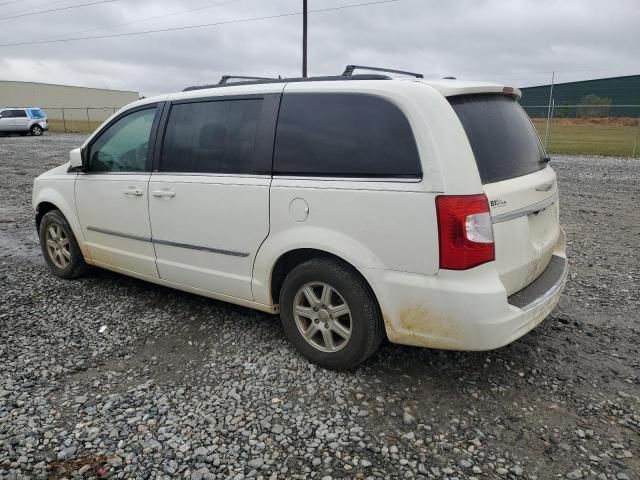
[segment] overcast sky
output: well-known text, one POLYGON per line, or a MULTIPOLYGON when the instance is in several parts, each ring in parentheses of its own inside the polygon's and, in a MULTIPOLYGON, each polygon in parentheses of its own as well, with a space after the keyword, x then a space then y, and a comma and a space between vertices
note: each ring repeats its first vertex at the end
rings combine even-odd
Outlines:
MULTIPOLYGON (((346 64, 376 65, 421 72, 428 76, 453 75, 459 78, 498 81, 509 85, 524 86, 548 83, 555 69, 557 82, 640 73, 640 0, 400 0, 388 3, 309 14, 309 74, 316 75, 341 73, 346 64)), ((145 95, 175 91, 190 85, 217 82, 222 74, 273 76, 300 76, 302 17, 297 15, 152 34, 30 45, 0 47, 0 79, 46 82, 138 91, 145 95)), ((232 21, 300 12, 303 0, 111 0, 89 6, 39 14, 35 12, 101 1, 97 0, 0 0, 0 44, 116 34, 232 21)), ((370 2, 376 0, 308 0, 310 11, 370 2)))

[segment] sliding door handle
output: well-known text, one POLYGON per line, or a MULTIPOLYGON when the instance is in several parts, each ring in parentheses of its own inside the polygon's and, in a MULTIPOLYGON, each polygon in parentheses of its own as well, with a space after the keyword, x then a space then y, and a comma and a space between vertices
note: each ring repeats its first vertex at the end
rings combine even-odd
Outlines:
POLYGON ((126 195, 137 196, 141 196, 143 195, 143 191, 140 189, 134 187, 130 187, 126 189, 122 192, 126 195))
POLYGON ((176 195, 177 194, 173 191, 169 190, 156 190, 151 193, 155 197, 175 197, 176 195))

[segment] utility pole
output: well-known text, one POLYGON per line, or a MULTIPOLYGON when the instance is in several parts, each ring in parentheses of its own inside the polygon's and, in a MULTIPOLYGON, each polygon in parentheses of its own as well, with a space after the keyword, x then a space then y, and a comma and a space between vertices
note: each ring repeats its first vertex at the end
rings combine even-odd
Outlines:
POLYGON ((303 0, 303 41, 302 64, 302 75, 305 79, 307 76, 307 17, 308 13, 307 8, 307 0, 303 0))

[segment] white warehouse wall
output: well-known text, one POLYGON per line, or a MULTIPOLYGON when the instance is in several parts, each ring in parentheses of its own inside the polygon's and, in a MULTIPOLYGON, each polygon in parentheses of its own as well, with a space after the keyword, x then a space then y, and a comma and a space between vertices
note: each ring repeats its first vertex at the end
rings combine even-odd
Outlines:
POLYGON ((86 118, 88 109, 91 120, 104 120, 119 108, 140 98, 139 92, 114 90, 30 82, 10 81, 0 80, 0 107, 25 107, 30 106, 43 108, 50 119, 62 119, 62 112, 61 108, 65 108, 65 118, 86 118))

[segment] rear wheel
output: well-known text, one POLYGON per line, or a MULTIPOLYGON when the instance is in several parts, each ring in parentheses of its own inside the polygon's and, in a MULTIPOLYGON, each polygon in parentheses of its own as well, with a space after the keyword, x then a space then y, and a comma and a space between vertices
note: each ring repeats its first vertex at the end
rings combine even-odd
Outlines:
POLYGON ((287 337, 300 353, 313 362, 327 368, 338 369, 352 368, 371 356, 378 348, 384 337, 383 323, 375 297, 363 278, 349 266, 332 259, 317 258, 306 262, 294 268, 287 276, 282 287, 280 297, 281 320, 287 337))
POLYGON ((47 264, 51 271, 57 276, 67 279, 71 279, 79 277, 86 273, 88 268, 85 262, 81 251, 69 224, 64 216, 59 210, 51 210, 44 215, 40 223, 39 234, 41 247, 47 264))
POLYGON ((43 132, 43 128, 39 125, 38 124, 34 124, 31 128, 30 131, 31 135, 36 136, 41 136, 43 132))

